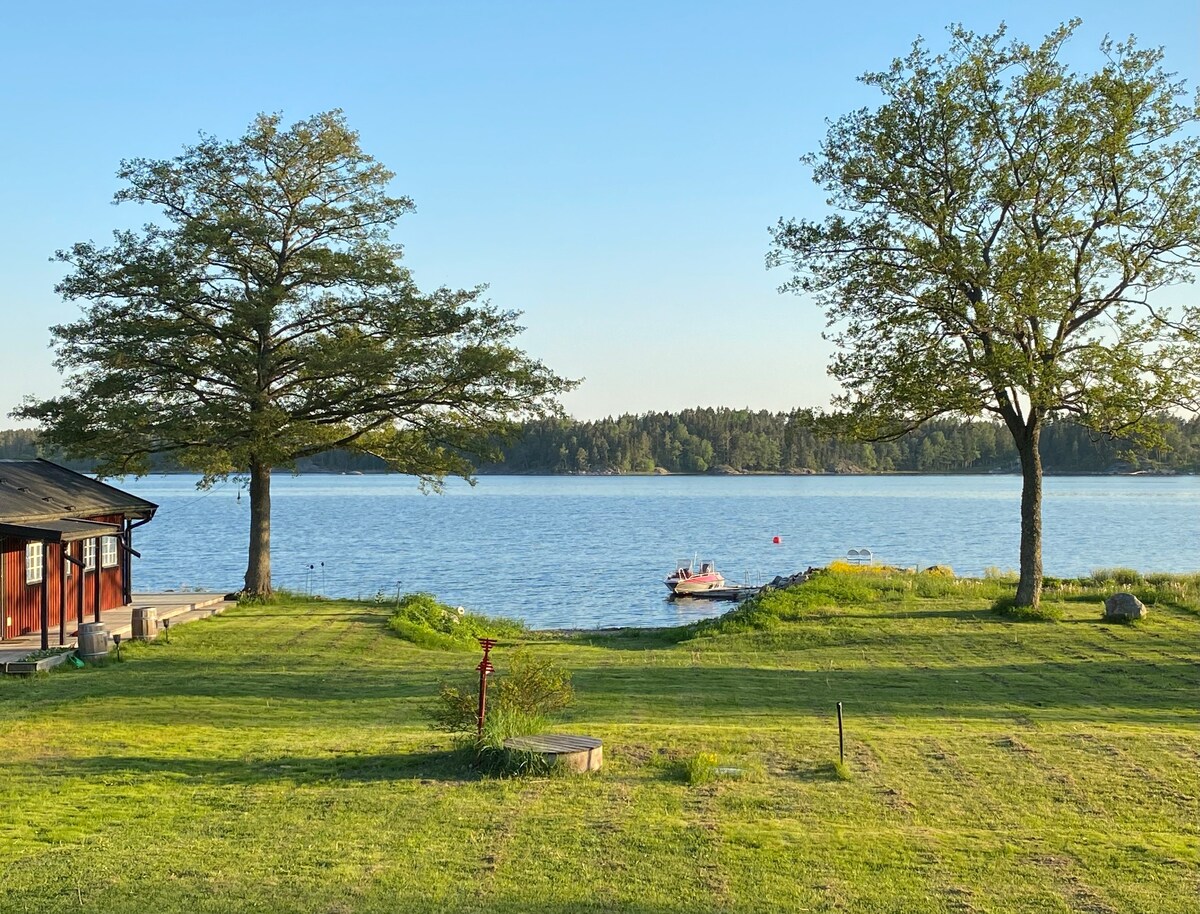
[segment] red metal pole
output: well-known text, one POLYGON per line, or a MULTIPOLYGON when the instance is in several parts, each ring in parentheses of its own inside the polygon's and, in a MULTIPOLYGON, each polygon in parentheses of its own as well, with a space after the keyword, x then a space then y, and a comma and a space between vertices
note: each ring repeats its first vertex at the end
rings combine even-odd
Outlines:
POLYGON ((477 738, 482 739, 486 714, 486 701, 487 679, 488 675, 493 672, 494 668, 490 661, 489 656, 490 649, 496 645, 494 639, 479 638, 478 641, 484 652, 483 658, 477 667, 480 674, 480 687, 477 720, 477 738))
POLYGON ((480 686, 477 716, 477 732, 478 738, 482 739, 485 718, 486 714, 486 704, 487 670, 480 664, 480 686))

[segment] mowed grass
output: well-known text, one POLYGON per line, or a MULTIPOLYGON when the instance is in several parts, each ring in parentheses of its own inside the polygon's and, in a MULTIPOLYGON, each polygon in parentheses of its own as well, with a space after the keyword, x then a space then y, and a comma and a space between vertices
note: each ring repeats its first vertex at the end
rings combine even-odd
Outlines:
MULTIPOLYGON (((680 631, 531 637, 532 649, 570 668, 579 698, 561 729, 602 737, 606 764, 595 776, 481 779, 447 736, 432 731, 423 712, 442 679, 468 680, 477 655, 419 649, 387 632, 387 607, 332 601, 243 608, 171 631, 171 642, 122 647, 127 662, 0 684, 0 912, 282 912, 611 911, 650 914, 705 911, 1196 912, 1200 902, 1200 620, 1192 588, 1156 602, 1148 619, 1136 625, 1102 624, 1100 589, 1070 588, 1052 595, 1064 617, 1056 623, 1014 622, 989 610, 1000 583, 817 587, 696 633, 680 631), (837 773, 836 701, 845 703, 849 781, 837 773), (703 753, 740 776, 690 777, 703 753)), ((493 653, 501 672, 510 642, 493 653)))

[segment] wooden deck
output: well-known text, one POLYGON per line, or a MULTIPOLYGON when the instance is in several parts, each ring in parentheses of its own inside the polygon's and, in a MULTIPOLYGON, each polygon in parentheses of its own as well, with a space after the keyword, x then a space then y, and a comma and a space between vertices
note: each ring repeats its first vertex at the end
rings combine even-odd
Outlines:
MULTIPOLYGON (((135 593, 130 604, 102 612, 101 621, 111 634, 119 634, 124 638, 130 637, 132 632, 132 616, 135 608, 152 607, 156 609, 160 628, 164 619, 170 619, 172 626, 217 614, 234 603, 225 600, 224 594, 171 592, 167 593, 135 593)), ((40 632, 0 642, 0 664, 21 659, 28 654, 40 649, 40 632)), ((75 624, 70 624, 63 646, 72 647, 76 645, 75 624)), ((59 634, 57 628, 50 635, 50 648, 59 648, 59 634)), ((90 613, 86 621, 93 621, 90 613)))

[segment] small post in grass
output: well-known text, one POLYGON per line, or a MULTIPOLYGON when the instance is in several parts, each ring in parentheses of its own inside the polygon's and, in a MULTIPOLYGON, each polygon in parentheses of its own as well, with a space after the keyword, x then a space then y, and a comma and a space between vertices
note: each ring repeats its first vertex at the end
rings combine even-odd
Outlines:
POLYGON ((121 662, 120 648, 121 640, 121 635, 118 633, 113 633, 113 640, 116 648, 117 658, 116 658, 118 662, 121 662))
POLYGON ((836 706, 837 710, 838 725, 839 731, 839 758, 841 763, 844 764, 844 744, 843 715, 842 702, 838 701, 836 706))
POLYGON ((482 740, 486 711, 486 700, 487 678, 490 673, 494 672, 494 668, 489 658, 489 652, 496 644, 495 640, 486 638, 479 638, 478 641, 484 653, 483 659, 477 667, 480 674, 480 685, 477 722, 478 737, 482 740))
POLYGON ((164 618, 163 621, 165 641, 169 644, 169 638, 170 618, 164 618))

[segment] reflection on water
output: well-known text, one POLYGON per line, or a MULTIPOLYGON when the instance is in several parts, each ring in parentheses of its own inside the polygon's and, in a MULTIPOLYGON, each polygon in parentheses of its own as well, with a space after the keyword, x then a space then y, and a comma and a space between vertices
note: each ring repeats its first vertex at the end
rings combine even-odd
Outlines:
MULTIPOLYGON (((987 568, 1013 569, 1018 563, 1020 479, 1012 476, 902 477, 483 477, 475 488, 453 482, 444 496, 422 496, 411 478, 396 476, 276 476, 273 482, 273 566, 276 585, 303 592, 393 600, 397 591, 427 590, 452 605, 523 618, 536 628, 675 624, 728 610, 733 604, 709 600, 667 601, 662 582, 680 556, 713 557, 729 582, 760 583, 844 556, 850 548, 871 548, 877 560, 907 566, 950 565, 960 574, 979 575, 987 568)), ((1200 570, 1200 477, 1055 477, 1045 480, 1044 559, 1047 575, 1071 576, 1114 565, 1161 571, 1200 570)), ((231 483, 198 493, 192 479, 178 476, 128 480, 123 486, 161 505, 159 517, 136 533, 135 585, 141 590, 189 587, 237 590, 244 572, 248 524, 248 498, 231 483)))

